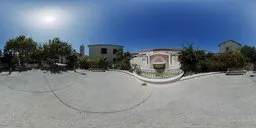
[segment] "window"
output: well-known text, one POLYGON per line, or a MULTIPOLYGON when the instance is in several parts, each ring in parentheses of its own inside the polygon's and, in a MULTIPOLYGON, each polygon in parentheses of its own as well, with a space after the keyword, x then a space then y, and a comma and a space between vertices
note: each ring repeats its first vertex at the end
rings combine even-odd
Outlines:
POLYGON ((118 49, 113 49, 113 54, 116 54, 117 50, 118 49))
POLYGON ((107 54, 107 48, 101 48, 101 54, 107 54))
POLYGON ((226 47, 226 51, 229 51, 229 47, 226 47))

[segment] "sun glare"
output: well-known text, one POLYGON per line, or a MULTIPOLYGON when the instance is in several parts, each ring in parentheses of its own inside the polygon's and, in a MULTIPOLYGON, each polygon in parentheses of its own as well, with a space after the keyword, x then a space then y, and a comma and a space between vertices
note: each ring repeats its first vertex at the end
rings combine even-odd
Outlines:
POLYGON ((47 24, 54 24, 56 21, 57 20, 56 17, 52 16, 47 16, 43 17, 43 22, 45 22, 47 24))
POLYGON ((25 18, 26 20, 25 22, 29 25, 34 28, 39 28, 46 29, 44 28, 51 29, 57 29, 62 28, 68 25, 69 17, 67 16, 69 16, 67 12, 60 8, 44 8, 40 9, 36 9, 30 10, 28 12, 29 15, 26 16, 29 18, 25 18))

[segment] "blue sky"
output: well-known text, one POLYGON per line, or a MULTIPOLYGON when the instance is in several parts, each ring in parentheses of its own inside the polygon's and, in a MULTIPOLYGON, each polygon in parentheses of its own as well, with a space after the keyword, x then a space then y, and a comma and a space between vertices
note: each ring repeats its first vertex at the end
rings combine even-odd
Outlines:
POLYGON ((51 0, 1 0, 0 5, 0 48, 2 48, 7 40, 18 35, 23 34, 31 37, 39 43, 45 42, 54 37, 59 37, 63 40, 68 41, 77 50, 80 44, 86 45, 96 43, 107 43, 124 45, 125 50, 132 52, 150 48, 180 48, 185 42, 193 43, 194 47, 203 49, 214 52, 218 51, 218 44, 226 40, 232 39, 242 44, 252 45, 256 46, 256 1, 252 0, 125 0, 51 0), (53 15, 57 16, 55 23, 49 24, 41 23, 43 19, 38 18, 38 15, 53 15))

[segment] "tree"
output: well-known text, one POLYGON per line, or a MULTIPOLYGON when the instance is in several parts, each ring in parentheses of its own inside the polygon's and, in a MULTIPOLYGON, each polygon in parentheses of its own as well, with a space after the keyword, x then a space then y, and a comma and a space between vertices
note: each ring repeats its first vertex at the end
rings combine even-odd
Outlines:
POLYGON ((68 62, 68 66, 69 68, 75 70, 73 71, 77 71, 74 69, 76 69, 78 61, 78 55, 77 57, 76 52, 77 51, 73 50, 73 53, 67 57, 68 62))
POLYGON ((123 54, 123 58, 121 62, 121 69, 124 70, 130 70, 131 68, 131 66, 130 61, 132 57, 130 53, 131 52, 126 52, 123 54))
POLYGON ((97 64, 98 68, 103 69, 104 69, 104 70, 108 68, 108 62, 106 58, 104 57, 98 56, 100 57, 96 57, 96 66, 97 64))
POLYGON ((2 55, 2 50, 0 50, 0 58, 2 55))
POLYGON ((31 38, 29 38, 23 35, 13 38, 6 42, 5 46, 4 47, 4 51, 7 52, 11 50, 12 51, 15 53, 19 53, 19 57, 23 65, 23 62, 27 62, 27 61, 32 58, 30 58, 32 53, 35 52, 37 45, 37 43, 31 38))
POLYGON ((89 61, 88 56, 82 56, 84 57, 80 57, 78 61, 79 65, 80 68, 83 69, 88 69, 89 67, 89 61))
POLYGON ((243 55, 239 52, 234 51, 230 51, 225 53, 219 54, 206 53, 205 51, 199 49, 195 50, 193 49, 192 45, 189 45, 184 47, 179 56, 179 60, 181 64, 181 68, 186 74, 192 72, 199 73, 199 72, 218 71, 227 71, 228 68, 243 68, 245 63, 245 60, 243 55))
POLYGON ((71 55, 72 49, 71 45, 66 42, 62 41, 58 38, 54 38, 53 40, 49 40, 49 42, 43 45, 44 53, 46 59, 55 60, 57 60, 59 56, 67 56, 71 55))
POLYGON ((224 58, 223 59, 225 60, 223 60, 228 68, 240 68, 244 67, 245 61, 244 56, 239 52, 233 51, 229 51, 231 52, 225 52, 227 53, 223 54, 224 58))
POLYGON ((206 64, 206 54, 204 50, 195 50, 194 53, 194 55, 196 59, 196 72, 207 72, 208 70, 208 66, 206 64))
POLYGON ((38 44, 35 51, 32 53, 31 58, 31 59, 35 61, 36 61, 40 66, 43 59, 44 61, 44 56, 45 58, 44 53, 44 49, 42 45, 40 44, 38 44))
POLYGON ((246 62, 252 63, 256 61, 256 51, 255 47, 251 47, 246 45, 241 48, 241 53, 245 56, 246 62))
POLYGON ((115 66, 117 69, 126 70, 130 70, 131 68, 130 61, 132 57, 130 53, 128 52, 123 53, 123 50, 122 49, 118 49, 116 53, 115 61, 116 59, 115 63, 114 61, 115 66))
POLYGON ((180 53, 180 54, 178 58, 181 64, 181 68, 185 73, 194 72, 196 71, 196 57, 194 52, 196 51, 193 48, 192 44, 188 44, 186 47, 185 45, 183 49, 180 53))

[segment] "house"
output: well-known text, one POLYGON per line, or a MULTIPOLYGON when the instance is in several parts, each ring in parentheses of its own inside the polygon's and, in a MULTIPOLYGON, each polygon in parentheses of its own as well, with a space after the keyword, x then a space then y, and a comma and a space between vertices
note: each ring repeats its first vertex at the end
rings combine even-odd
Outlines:
POLYGON ((65 56, 58 56, 58 62, 57 60, 58 63, 67 64, 67 57, 65 56))
POLYGON ((131 66, 136 65, 140 68, 142 69, 153 70, 155 64, 163 64, 166 70, 175 69, 180 69, 181 65, 179 61, 178 60, 178 56, 181 49, 169 48, 155 48, 153 49, 145 50, 138 52, 138 54, 131 59, 131 66))
POLYGON ((131 53, 131 55, 133 58, 138 56, 140 54, 138 53, 131 53))
POLYGON ((219 47, 219 52, 222 53, 230 51, 240 51, 240 50, 242 47, 243 46, 239 43, 233 40, 229 40, 227 41, 226 41, 218 45, 219 47))
POLYGON ((93 60, 94 60, 98 57, 104 57, 106 58, 108 62, 113 62, 115 61, 116 53, 118 49, 123 49, 123 46, 119 45, 109 44, 90 44, 92 45, 88 45, 89 49, 89 58, 93 60))

